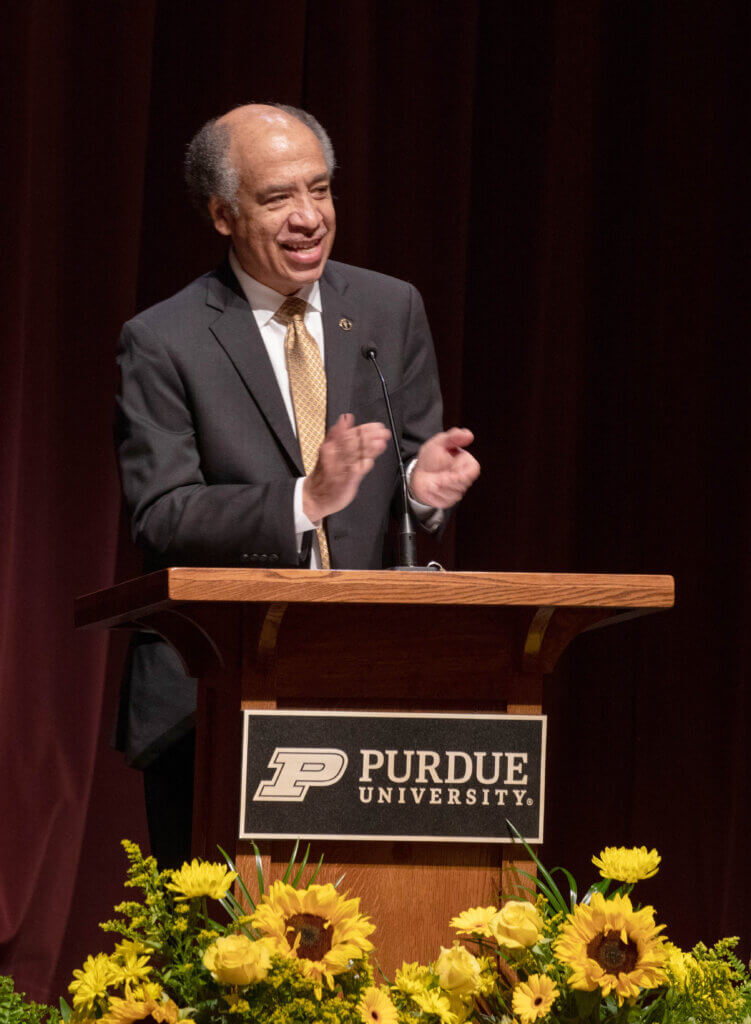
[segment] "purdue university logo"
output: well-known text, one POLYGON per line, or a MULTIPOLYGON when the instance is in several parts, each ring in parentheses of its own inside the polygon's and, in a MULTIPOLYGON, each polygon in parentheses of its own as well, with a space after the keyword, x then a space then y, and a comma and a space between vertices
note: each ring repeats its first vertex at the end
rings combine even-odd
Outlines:
POLYGON ((334 748, 314 748, 276 747, 267 767, 276 769, 272 779, 259 782, 253 801, 279 801, 302 802, 311 786, 321 787, 333 785, 341 779, 348 765, 348 757, 344 751, 334 748))

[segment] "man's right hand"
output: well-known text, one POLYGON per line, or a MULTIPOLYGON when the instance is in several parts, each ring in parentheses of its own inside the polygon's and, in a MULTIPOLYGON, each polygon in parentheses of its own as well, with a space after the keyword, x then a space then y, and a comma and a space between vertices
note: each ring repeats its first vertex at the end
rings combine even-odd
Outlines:
POLYGON ((302 502, 303 512, 311 522, 317 522, 349 505, 357 493, 361 481, 373 467, 375 460, 385 449, 390 437, 390 431, 379 423, 369 423, 354 427, 354 415, 344 413, 329 430, 319 450, 317 462, 312 472, 304 481, 302 491, 302 502))

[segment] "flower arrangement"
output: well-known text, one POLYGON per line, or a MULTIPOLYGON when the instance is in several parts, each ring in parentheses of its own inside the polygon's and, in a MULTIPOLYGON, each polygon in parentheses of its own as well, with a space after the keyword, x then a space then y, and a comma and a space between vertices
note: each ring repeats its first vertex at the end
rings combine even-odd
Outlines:
MULTIPOLYGON (((466 1015, 442 1016, 442 1024, 457 1024, 468 1017, 481 1024, 575 1024, 622 1024, 751 1024, 751 975, 734 953, 738 938, 723 939, 710 949, 700 943, 687 954, 665 939, 651 906, 638 907, 630 898, 635 884, 656 874, 661 860, 656 850, 608 847, 592 860, 602 876, 579 900, 576 881, 563 867, 548 873, 527 843, 523 844, 539 869, 537 878, 522 872, 533 887, 537 898, 508 900, 503 906, 472 907, 450 921, 459 936, 477 950, 474 967, 465 959, 466 947, 454 943, 454 963, 465 965, 449 984, 441 977, 440 958, 433 969, 443 990, 458 992, 457 983, 473 981, 469 992, 474 1002, 466 1015), (554 879, 558 872, 567 880, 566 898, 554 879)), ((451 952, 442 948, 444 959, 451 952)))
MULTIPOLYGON (((163 871, 133 843, 123 842, 129 864, 126 884, 141 894, 116 906, 117 917, 101 927, 119 938, 112 953, 91 955, 70 984, 72 1007, 61 1001, 62 1019, 72 1024, 343 1024, 601 1024, 751 1024, 751 975, 734 954, 737 939, 724 939, 709 949, 701 943, 685 953, 666 940, 653 908, 632 902, 634 884, 656 874, 660 860, 656 850, 608 848, 592 860, 602 875, 579 900, 576 882, 564 868, 548 872, 525 843, 539 876, 526 876, 529 889, 501 905, 468 908, 450 920, 458 938, 430 964, 404 963, 392 982, 375 980, 371 962, 373 924, 360 911, 358 899, 316 882, 320 861, 303 885, 309 854, 296 866, 297 845, 284 877, 266 888, 257 850, 259 896, 254 900, 228 857, 226 865, 191 861, 177 871, 163 871), (565 898, 555 880, 558 875, 566 880, 565 898)), ((56 1011, 35 1007, 33 1020, 50 1024, 60 1019, 56 1011)))

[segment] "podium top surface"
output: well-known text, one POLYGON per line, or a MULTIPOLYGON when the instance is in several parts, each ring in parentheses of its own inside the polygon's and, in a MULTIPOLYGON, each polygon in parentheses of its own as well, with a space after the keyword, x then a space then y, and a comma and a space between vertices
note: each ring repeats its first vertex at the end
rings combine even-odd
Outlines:
POLYGON ((122 625, 156 611, 178 607, 182 603, 301 603, 496 606, 533 606, 659 610, 674 606, 674 579, 668 575, 592 574, 504 572, 418 572, 330 570, 212 568, 191 568, 173 567, 146 575, 76 599, 75 623, 78 628, 122 625))

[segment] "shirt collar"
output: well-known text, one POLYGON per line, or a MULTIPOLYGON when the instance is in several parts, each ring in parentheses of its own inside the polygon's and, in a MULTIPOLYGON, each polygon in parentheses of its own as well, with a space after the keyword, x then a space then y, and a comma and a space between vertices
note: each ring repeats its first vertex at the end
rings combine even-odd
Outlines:
MULTIPOLYGON (((230 249, 229 258, 230 265, 260 325, 264 325, 270 321, 288 296, 279 293, 258 281, 246 273, 242 267, 233 249, 230 249)), ((304 285, 294 294, 305 301, 317 313, 322 313, 319 279, 304 285)))

